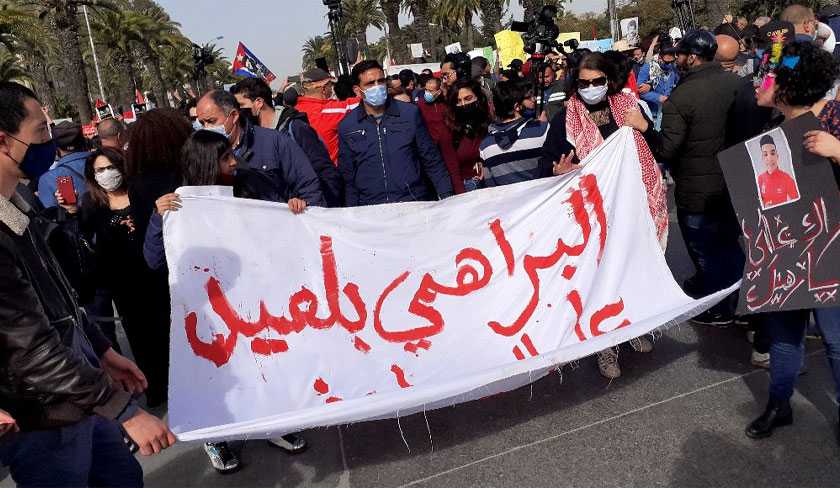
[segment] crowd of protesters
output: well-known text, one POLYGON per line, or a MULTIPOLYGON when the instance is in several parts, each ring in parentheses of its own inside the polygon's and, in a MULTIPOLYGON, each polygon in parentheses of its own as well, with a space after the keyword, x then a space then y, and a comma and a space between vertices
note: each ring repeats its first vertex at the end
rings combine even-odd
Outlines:
MULTIPOLYGON (((344 207, 442 199, 458 194, 568 173, 622 126, 632 128, 649 208, 663 252, 668 244, 669 212, 666 196, 668 182, 674 185, 677 221, 697 272, 683 284, 687 294, 698 298, 728 287, 741 277, 745 261, 740 232, 716 155, 722 150, 811 111, 823 125, 803 141, 806 150, 831 159, 840 182, 840 102, 836 101, 839 72, 834 30, 840 28, 840 10, 819 22, 811 9, 794 4, 777 19, 728 19, 714 30, 660 33, 638 47, 619 41, 611 52, 551 53, 542 66, 519 61, 495 71, 486 59, 449 54, 437 71, 387 73, 377 61, 364 59, 338 80, 319 68, 302 73, 300 86, 284 87, 277 95, 259 78, 244 79, 227 91, 214 89, 181 110, 155 108, 128 127, 113 118, 99 122, 97 141, 87 141, 78 123, 49 124, 35 93, 16 83, 0 82, 0 372, 0 463, 9 465, 13 479, 24 486, 47 484, 141 486, 143 473, 131 453, 134 446, 144 454, 158 453, 176 441, 164 423, 138 406, 153 408, 166 404, 170 308, 161 216, 180 207, 179 186, 228 185, 236 197, 286 203, 296 215, 311 206, 344 207), (121 323, 136 364, 119 353, 116 323, 121 323)), ((753 330, 753 365, 770 368, 770 396, 764 413, 746 428, 748 437, 768 437, 776 427, 792 423, 790 400, 802 360, 804 335, 812 316, 825 344, 840 402, 840 308, 771 313, 745 318, 736 316, 735 296, 692 319, 695 323, 722 328, 739 322, 753 330)), ((225 442, 204 446, 214 468, 224 473, 238 469, 241 461, 225 442)), ((617 348, 598 352, 597 367, 609 380, 621 376, 617 348)), ((292 454, 308 447, 301 436, 290 435, 268 441, 292 454)), ((644 336, 628 343, 636 352, 650 353, 654 345, 644 336)))

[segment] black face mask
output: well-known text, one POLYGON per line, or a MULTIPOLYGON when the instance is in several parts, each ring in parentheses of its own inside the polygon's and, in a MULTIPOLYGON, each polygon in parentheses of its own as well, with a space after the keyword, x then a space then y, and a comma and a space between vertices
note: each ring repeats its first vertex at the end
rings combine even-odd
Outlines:
POLYGON ((43 143, 32 143, 28 144, 20 140, 13 136, 9 135, 10 137, 27 146, 27 150, 22 161, 15 161, 19 166, 22 172, 30 179, 37 181, 42 175, 46 173, 54 162, 57 151, 56 143, 52 139, 43 143))
POLYGON ((477 101, 461 106, 456 106, 454 112, 457 121, 461 123, 473 123, 483 116, 480 110, 479 104, 477 101))

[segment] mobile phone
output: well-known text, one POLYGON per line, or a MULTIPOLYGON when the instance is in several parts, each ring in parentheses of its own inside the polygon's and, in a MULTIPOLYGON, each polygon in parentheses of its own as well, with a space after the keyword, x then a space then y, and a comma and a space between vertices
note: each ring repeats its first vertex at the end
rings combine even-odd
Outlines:
POLYGON ((60 176, 56 178, 57 186, 57 190, 63 199, 65 204, 70 205, 74 205, 77 203, 76 194, 72 177, 68 176, 60 176))

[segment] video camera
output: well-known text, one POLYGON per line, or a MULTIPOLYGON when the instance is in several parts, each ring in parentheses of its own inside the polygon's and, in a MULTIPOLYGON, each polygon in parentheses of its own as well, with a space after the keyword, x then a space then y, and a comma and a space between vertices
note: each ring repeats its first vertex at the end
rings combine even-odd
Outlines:
POLYGON ((523 21, 522 22, 516 21, 512 22, 511 30, 522 33, 522 38, 525 44, 524 49, 525 52, 532 55, 546 55, 556 50, 564 54, 568 54, 576 49, 579 44, 577 40, 571 39, 562 44, 556 42, 560 32, 555 20, 558 13, 557 7, 552 5, 545 5, 541 10, 537 17, 529 22, 523 21), (569 47, 571 51, 566 51, 563 47, 569 47))

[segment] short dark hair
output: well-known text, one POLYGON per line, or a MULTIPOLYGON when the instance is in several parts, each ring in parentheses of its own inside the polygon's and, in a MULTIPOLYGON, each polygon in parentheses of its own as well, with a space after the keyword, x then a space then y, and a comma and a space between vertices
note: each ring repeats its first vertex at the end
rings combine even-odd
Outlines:
POLYGON ((333 89, 337 98, 342 101, 355 96, 353 89, 353 85, 351 76, 347 74, 341 74, 337 79, 334 85, 333 89))
POLYGON ((208 97, 211 101, 223 111, 225 116, 229 115, 234 110, 239 110, 239 103, 233 95, 225 90, 215 89, 205 94, 204 97, 208 97))
POLYGON ((599 52, 591 52, 584 55, 581 59, 579 64, 573 69, 571 81, 568 94, 569 98, 578 92, 578 83, 580 71, 583 69, 596 70, 605 73, 608 83, 608 94, 612 95, 621 90, 621 84, 618 75, 618 69, 615 63, 605 55, 599 52))
POLYGON ((95 151, 86 159, 85 170, 85 179, 88 192, 93 201, 97 206, 107 208, 109 207, 109 202, 106 191, 99 185, 95 178, 95 173, 94 164, 97 158, 104 157, 110 161, 113 167, 123 174, 123 180, 119 189, 123 189, 127 188, 128 180, 125 176, 125 156, 122 150, 116 148, 104 147, 95 151))
POLYGON ((29 98, 38 100, 34 92, 28 88, 18 83, 12 82, 0 82, 0 130, 10 134, 17 134, 20 130, 20 124, 28 117, 28 112, 25 106, 25 101, 29 98))
POLYGON ((762 146, 767 145, 771 145, 776 146, 776 144, 772 136, 768 135, 765 135, 761 137, 759 145, 762 146))
POLYGON ((776 88, 775 101, 793 107, 812 105, 824 97, 826 92, 831 89, 840 72, 837 61, 832 55, 808 41, 798 41, 785 46, 782 53, 782 59, 799 57, 798 61, 793 68, 785 66, 784 61, 776 70, 776 88))
POLYGON ((262 98, 265 103, 272 108, 274 107, 271 89, 267 83, 262 78, 247 78, 238 82, 230 88, 230 93, 233 95, 240 95, 254 102, 257 98, 262 98))
POLYGON ((442 83, 442 80, 433 76, 430 76, 425 79, 422 85, 425 89, 425 85, 429 82, 431 81, 437 83, 438 87, 440 87, 442 83))
POLYGON ((200 186, 217 185, 220 174, 220 161, 227 156, 232 154, 232 149, 228 138, 220 134, 206 130, 199 130, 192 134, 183 146, 179 163, 179 172, 182 178, 181 184, 187 186, 200 186))
POLYGON ((417 75, 413 71, 409 69, 405 69, 400 71, 399 78, 404 88, 405 87, 412 82, 416 83, 417 79, 417 75))
POLYGON ((97 128, 100 138, 119 138, 124 132, 126 127, 124 123, 115 119, 109 118, 101 122, 97 128))
POLYGON ((380 63, 376 60, 364 60, 354 66, 351 73, 351 77, 353 86, 358 86, 360 82, 360 78, 363 73, 369 70, 374 69, 378 69, 384 71, 384 69, 380 63))
POLYGON ((495 112, 498 118, 503 119, 514 117, 516 105, 522 104, 525 99, 527 94, 527 90, 524 84, 516 80, 509 80, 507 81, 501 81, 497 83, 493 91, 493 100, 495 112))
POLYGON ((485 57, 481 56, 476 56, 478 57, 472 58, 471 62, 472 66, 478 69, 483 72, 487 67, 489 65, 489 61, 485 57))

